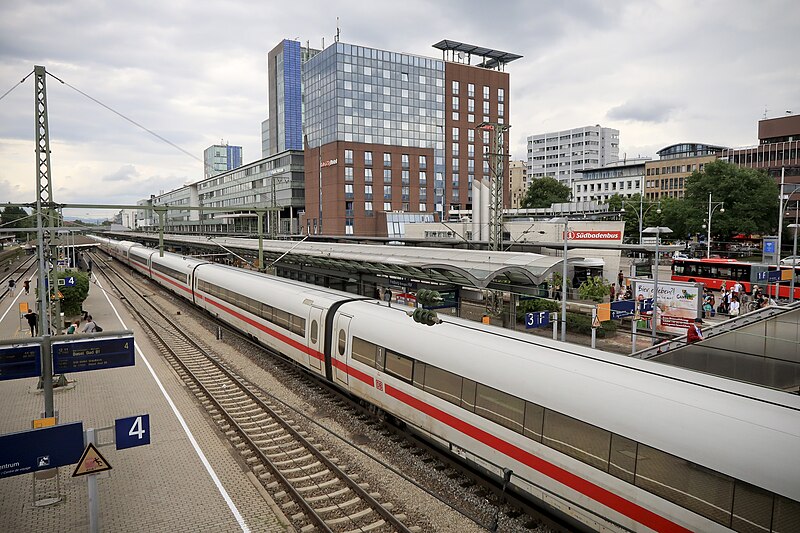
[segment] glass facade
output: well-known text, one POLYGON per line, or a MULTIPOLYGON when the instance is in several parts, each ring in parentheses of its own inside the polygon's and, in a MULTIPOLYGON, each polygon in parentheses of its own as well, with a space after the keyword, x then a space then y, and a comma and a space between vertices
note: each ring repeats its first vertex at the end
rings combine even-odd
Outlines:
MULTIPOLYGON (((434 171, 439 188, 444 188, 444 127, 445 119, 444 62, 440 60, 340 43, 333 45, 312 58, 304 65, 303 74, 305 117, 305 131, 311 149, 337 141, 396 146, 427 148, 434 150, 434 171)), ((436 204, 443 204, 443 194, 437 194, 436 204)))
POLYGON ((279 106, 279 113, 283 113, 284 136, 280 140, 284 145, 279 151, 286 149, 293 150, 302 150, 302 109, 301 86, 301 50, 300 43, 296 41, 284 40, 282 59, 283 67, 283 78, 279 82, 279 94, 282 90, 284 106, 279 106))

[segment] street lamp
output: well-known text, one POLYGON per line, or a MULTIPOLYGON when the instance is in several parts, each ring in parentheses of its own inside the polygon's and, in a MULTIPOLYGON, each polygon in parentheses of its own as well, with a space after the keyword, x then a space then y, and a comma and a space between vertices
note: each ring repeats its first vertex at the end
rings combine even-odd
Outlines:
POLYGON ((652 329, 653 344, 657 344, 657 332, 656 328, 659 309, 657 305, 658 291, 658 273, 659 247, 660 235, 672 233, 671 228, 658 226, 656 227, 649 227, 642 231, 644 234, 656 234, 655 249, 655 258, 653 272, 653 277, 654 281, 653 286, 653 294, 652 329))
POLYGON ((708 203, 707 242, 707 258, 711 257, 710 256, 711 244, 711 227, 712 215, 714 211, 718 208, 720 208, 720 214, 725 212, 724 206, 724 202, 712 202, 712 193, 708 193, 708 199, 709 197, 708 203))
MULTIPOLYGON (((794 232, 793 239, 792 269, 790 285, 790 290, 789 301, 793 303, 794 299, 795 278, 796 272, 795 270, 797 262, 797 235, 800 224, 798 224, 798 214, 800 206, 799 202, 795 208, 795 223, 788 225, 789 228, 793 228, 794 232)), ((780 259, 778 262, 778 268, 780 271, 780 259)))
MULTIPOLYGON (((647 212, 654 206, 658 206, 656 213, 661 214, 660 202, 656 203, 648 202, 648 205, 646 209, 643 209, 643 195, 640 194, 640 199, 638 212, 634 205, 628 204, 634 211, 637 215, 639 224, 639 244, 642 245, 642 233, 643 219, 647 212)), ((624 200, 620 211, 625 214, 625 205, 624 200)))
POLYGON ((553 224, 564 224, 564 236, 562 278, 562 294, 561 317, 561 341, 566 343, 566 313, 567 291, 567 265, 568 243, 568 223, 569 221, 567 217, 555 217, 548 220, 547 222, 553 224))

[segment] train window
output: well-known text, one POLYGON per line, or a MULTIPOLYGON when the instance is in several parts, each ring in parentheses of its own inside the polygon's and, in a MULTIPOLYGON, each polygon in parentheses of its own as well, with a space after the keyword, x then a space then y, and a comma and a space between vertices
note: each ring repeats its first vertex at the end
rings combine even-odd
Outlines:
POLYGON ((312 320, 310 330, 310 337, 311 343, 316 344, 318 339, 318 323, 316 320, 312 320))
POLYGON ((285 311, 275 308, 273 308, 273 323, 284 329, 289 329, 289 314, 285 311))
POLYGON ((712 471, 694 463, 654 449, 639 443, 635 481, 636 485, 717 522, 726 525, 730 522, 730 513, 733 495, 733 479, 720 473, 712 471))
POLYGON ((525 413, 525 418, 523 434, 528 437, 538 442, 542 442, 542 434, 544 419, 544 408, 536 404, 530 402, 526 402, 525 413))
MULTIPOLYGON (((731 528, 738 532, 756 533, 770 530, 773 506, 773 494, 764 490, 738 480, 734 487, 734 493, 733 514, 731 528)), ((800 527, 800 523, 796 523, 793 531, 800 527)))
POLYGON ((412 376, 413 360, 386 349, 385 364, 385 371, 394 376, 409 382, 412 382, 412 376))
POLYGON ((424 390, 436 396, 456 405, 460 405, 460 396, 462 388, 462 379, 461 377, 441 369, 428 365, 425 372, 425 383, 424 390))
POLYGON ((800 531, 800 503, 781 496, 775 496, 775 506, 772 526, 775 533, 786 533, 794 531, 800 531))
POLYGON ((485 418, 496 422, 519 433, 522 433, 524 409, 524 400, 486 386, 479 384, 477 386, 475 404, 475 412, 485 418))
POLYGON ((607 470, 610 442, 610 433, 606 431, 571 417, 547 409, 545 413, 544 430, 544 443, 549 446, 588 464, 603 470, 607 470))
POLYGON ((424 363, 415 360, 413 375, 413 385, 420 389, 424 389, 425 373, 427 365, 424 363))
POLYGON ((630 483, 634 483, 637 447, 637 442, 616 434, 612 434, 609 471, 614 476, 630 483))
MULTIPOLYGON (((352 353, 352 358, 357 361, 374 368, 375 366, 377 349, 376 345, 360 338, 353 336, 352 353)), ((312 322, 312 329, 313 327, 316 322, 312 322)))
POLYGON ((475 412, 476 383, 474 381, 464 378, 462 386, 461 403, 461 407, 471 412, 475 412))
POLYGON ((344 329, 340 329, 338 336, 338 352, 340 356, 344 356, 346 348, 346 333, 344 329))
POLYGON ((296 334, 301 336, 305 336, 305 319, 301 317, 294 315, 290 315, 291 319, 291 331, 296 334))

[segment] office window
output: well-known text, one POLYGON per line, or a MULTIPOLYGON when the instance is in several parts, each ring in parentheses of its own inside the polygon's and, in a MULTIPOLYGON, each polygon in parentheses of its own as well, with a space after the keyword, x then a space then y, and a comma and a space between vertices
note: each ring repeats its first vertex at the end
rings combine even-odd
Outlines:
POLYGON ((453 158, 452 161, 452 167, 455 171, 456 170, 459 168, 459 159, 455 158, 453 158))
POLYGON ((475 88, 473 83, 469 83, 468 86, 468 97, 470 98, 474 98, 475 88))
POLYGON ((452 111, 452 120, 456 121, 460 120, 460 116, 459 113, 454 111, 453 113, 452 111))
POLYGON ((345 167, 345 180, 348 181, 353 181, 354 174, 353 173, 353 167, 345 167))
POLYGON ((391 199, 392 195, 391 186, 389 185, 385 185, 384 188, 384 199, 387 200, 387 199, 391 199))
POLYGON ((483 131, 482 134, 482 139, 484 144, 487 145, 489 144, 490 140, 490 136, 488 131, 483 131))
POLYGON ((373 203, 370 201, 366 201, 365 204, 365 214, 368 215, 372 214, 373 210, 373 203))
POLYGON ((468 98, 468 112, 473 113, 475 110, 475 104, 474 99, 470 98, 469 100, 468 98))
POLYGON ((498 91, 498 102, 504 102, 504 96, 505 92, 503 88, 499 88, 498 91))
POLYGON ((427 181, 427 178, 426 171, 420 171, 419 174, 419 184, 422 185, 426 185, 427 181))
POLYGON ((489 110, 489 103, 488 101, 484 101, 483 104, 483 111, 484 115, 488 115, 490 111, 489 110))
POLYGON ((454 141, 458 141, 459 139, 459 128, 455 127, 453 127, 452 130, 452 140, 454 141))
POLYGON ((410 164, 410 158, 408 154, 402 154, 401 159, 402 168, 406 169, 409 168, 410 164))
POLYGON ((391 169, 384 169, 384 183, 391 183, 392 177, 392 173, 391 169))
POLYGON ((371 166, 373 161, 373 153, 370 151, 365 151, 364 154, 364 161, 366 166, 371 166))
POLYGON ((425 169, 427 166, 427 156, 421 155, 419 157, 419 168, 421 169, 425 169))
POLYGON ((420 203, 419 206, 419 211, 422 212, 426 212, 427 210, 427 208, 426 203, 420 203))
POLYGON ((365 185, 364 191, 365 189, 365 195, 372 195, 373 193, 373 186, 371 185, 365 185))
POLYGON ((353 150, 349 149, 345 149, 344 154, 345 164, 353 164, 353 150))
POLYGON ((487 86, 483 86, 483 98, 484 100, 488 100, 490 97, 490 88, 487 86))
POLYGON ((468 122, 470 123, 474 123, 475 121, 474 114, 468 114, 467 119, 468 122))
POLYGON ((498 103, 498 114, 500 117, 504 116, 504 104, 502 103, 498 103))
POLYGON ((387 212, 392 210, 391 203, 392 202, 384 202, 383 207, 384 211, 388 211, 387 212))
POLYGON ((452 144, 452 154, 454 157, 459 155, 459 143, 455 142, 453 143, 452 144))
POLYGON ((391 153, 385 153, 383 154, 384 162, 384 166, 386 167, 391 166, 391 153))
POLYGON ((452 81, 452 93, 455 95, 459 94, 459 91, 460 85, 459 81, 452 81))
POLYGON ((452 99, 452 109, 457 111, 459 108, 459 97, 457 96, 453 96, 452 99))
POLYGON ((365 182, 370 183, 372 182, 373 178, 372 169, 367 167, 364 171, 365 182))
POLYGON ((473 128, 472 130, 471 128, 467 130, 467 140, 469 143, 473 143, 474 141, 475 132, 473 128))
POLYGON ((352 195, 354 191, 353 186, 353 184, 345 184, 345 194, 348 195, 352 195))

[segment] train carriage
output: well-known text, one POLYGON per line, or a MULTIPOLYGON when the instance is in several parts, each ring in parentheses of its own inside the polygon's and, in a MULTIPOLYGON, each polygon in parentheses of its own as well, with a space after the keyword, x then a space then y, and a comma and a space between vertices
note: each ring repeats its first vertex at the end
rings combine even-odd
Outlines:
MULTIPOLYGON (((148 249, 144 254, 147 258, 150 269, 150 277, 155 281, 170 290, 188 299, 192 300, 193 277, 198 267, 210 263, 206 260, 173 254, 165 254, 161 258, 157 250, 148 249)), ((135 252, 131 249, 131 260, 133 261, 135 252)))
MULTIPOLYGON (((800 397, 691 371, 557 342, 449 317, 433 328, 413 322, 402 310, 347 293, 201 261, 193 267, 193 293, 179 292, 211 313, 362 400, 379 407, 434 442, 500 478, 507 474, 512 490, 528 494, 591 528, 619 531, 800 531, 800 397)), ((155 275, 157 265, 174 265, 188 260, 172 254, 150 255, 155 275)), ((126 243, 118 243, 119 254, 139 254, 126 243)))

